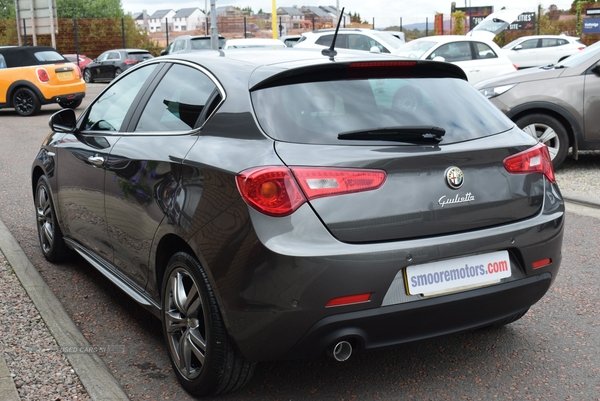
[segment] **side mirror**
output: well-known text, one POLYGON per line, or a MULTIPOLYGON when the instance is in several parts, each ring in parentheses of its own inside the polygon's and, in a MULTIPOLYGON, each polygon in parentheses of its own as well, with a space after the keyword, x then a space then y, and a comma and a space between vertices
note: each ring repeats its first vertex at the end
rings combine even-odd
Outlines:
POLYGON ((381 53, 381 49, 377 46, 374 46, 370 48, 370 53, 380 54, 381 53))
POLYGON ((163 49, 160 53, 161 56, 163 56, 167 54, 168 54, 166 49, 163 49))
POLYGON ((522 45, 518 45, 516 46, 511 50, 521 50, 523 48, 522 45))
POLYGON ((440 56, 437 56, 432 59, 434 61, 444 62, 446 61, 444 57, 440 56))
POLYGON ((59 111, 55 113, 50 117, 49 121, 49 125, 53 132, 74 132, 76 128, 76 119, 75 110, 66 108, 59 111))

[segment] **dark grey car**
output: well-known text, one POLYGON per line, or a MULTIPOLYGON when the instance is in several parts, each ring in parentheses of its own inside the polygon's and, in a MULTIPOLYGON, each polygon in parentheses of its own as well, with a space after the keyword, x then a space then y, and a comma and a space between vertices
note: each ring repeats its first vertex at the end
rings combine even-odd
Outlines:
POLYGON ((559 271, 565 211, 546 147, 524 133, 473 88, 459 66, 431 61, 411 61, 368 53, 325 56, 319 51, 286 49, 276 50, 237 49, 159 57, 130 70, 106 88, 76 121, 74 111, 62 111, 51 117, 52 134, 45 140, 32 166, 32 185, 42 252, 49 261, 60 261, 74 250, 134 299, 161 319, 167 348, 177 377, 190 394, 207 395, 237 389, 249 381, 257 361, 311 357, 326 352, 338 361, 348 360, 352 353, 481 327, 506 325, 518 319, 547 292, 559 271))
POLYGON ((477 83, 475 86, 524 131, 548 146, 555 169, 563 163, 571 147, 573 156, 576 160, 580 150, 600 150, 600 96, 600 41, 554 65, 522 70, 477 83))
POLYGON ((143 49, 112 49, 104 52, 91 63, 84 67, 83 72, 83 78, 87 83, 102 82, 110 81, 131 67, 146 60, 153 58, 152 54, 148 51, 143 49))

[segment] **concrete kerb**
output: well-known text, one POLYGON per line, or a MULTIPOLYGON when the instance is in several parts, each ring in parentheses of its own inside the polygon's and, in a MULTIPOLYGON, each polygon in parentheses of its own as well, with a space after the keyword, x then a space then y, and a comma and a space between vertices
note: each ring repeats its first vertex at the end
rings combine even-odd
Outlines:
MULTIPOLYGON (((46 325, 60 347, 90 347, 89 343, 72 320, 57 297, 51 290, 35 267, 30 261, 16 240, 1 219, 0 222, 0 248, 29 296, 38 310, 46 325)), ((92 400, 97 401, 129 401, 128 397, 118 381, 114 377, 102 359, 95 353, 65 353, 66 357, 75 371, 92 400)), ((4 395, 9 394, 10 388, 5 393, 4 388, 5 375, 2 369, 2 364, 6 368, 3 358, 0 362, 0 393, 4 395)), ((9 373, 8 375, 15 392, 16 388, 9 373)), ((18 394, 16 400, 19 400, 18 394)))
POLYGON ((19 395, 14 382, 10 374, 10 372, 3 357, 0 355, 0 394, 2 394, 2 400, 7 401, 19 401, 20 399, 19 395))

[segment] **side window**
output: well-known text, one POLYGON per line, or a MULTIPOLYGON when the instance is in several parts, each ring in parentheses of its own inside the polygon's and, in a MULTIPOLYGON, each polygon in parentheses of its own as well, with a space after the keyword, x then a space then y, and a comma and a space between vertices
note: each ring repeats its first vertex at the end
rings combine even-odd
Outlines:
POLYGON ((559 40, 554 38, 544 38, 546 39, 542 39, 542 42, 541 47, 553 47, 557 46, 561 44, 559 40))
POLYGON ((521 45, 523 49, 529 49, 536 48, 538 43, 538 39, 531 39, 533 40, 528 40, 524 41, 521 45))
POLYGON ((3 55, 1 53, 0 55, 0 69, 7 68, 5 60, 3 55))
POLYGON ((105 61, 108 57, 109 53, 104 53, 100 55, 97 60, 98 62, 105 61))
POLYGON ((116 60, 120 59, 120 54, 117 52, 110 52, 108 56, 108 60, 116 60))
POLYGON ((151 64, 139 69, 123 78, 118 81, 98 97, 89 110, 84 126, 86 130, 116 131, 120 131, 124 118, 141 88, 158 64, 151 64), (109 99, 110 101, 104 102, 109 99))
POLYGON ((150 98, 141 116, 135 131, 139 132, 172 131, 187 131, 195 127, 203 109, 216 87, 215 83, 206 75, 197 69, 175 63, 163 78, 150 98))
POLYGON ((371 44, 371 39, 364 35, 354 34, 348 34, 348 48, 356 50, 369 51, 372 46, 377 46, 377 44, 371 44))
POLYGON ((432 59, 436 57, 443 57, 446 62, 455 62, 460 61, 471 60, 471 55, 470 46, 468 42, 457 42, 453 43, 449 43, 439 47, 438 49, 428 56, 428 59, 432 59))
POLYGON ((318 38, 315 43, 319 45, 327 46, 327 47, 331 46, 331 45, 334 35, 332 34, 328 35, 324 35, 318 38))
POLYGON ((482 58, 496 58, 498 57, 496 53, 487 44, 480 42, 476 42, 475 44, 477 57, 481 59, 482 58))

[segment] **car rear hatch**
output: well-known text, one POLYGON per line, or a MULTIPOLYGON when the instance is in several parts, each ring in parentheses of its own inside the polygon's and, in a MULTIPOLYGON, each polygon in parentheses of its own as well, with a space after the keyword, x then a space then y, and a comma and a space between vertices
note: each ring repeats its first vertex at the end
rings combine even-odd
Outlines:
POLYGON ((489 15, 478 24, 470 31, 468 32, 466 36, 475 36, 490 40, 492 40, 496 35, 509 27, 513 22, 518 20, 519 16, 524 13, 522 11, 508 10, 503 10, 496 12, 489 15))
POLYGON ((275 150, 302 187, 310 205, 330 232, 342 242, 363 243, 435 236, 497 226, 525 219, 538 213, 542 205, 545 180, 543 171, 553 174, 547 153, 519 129, 465 81, 452 76, 452 68, 444 77, 433 63, 445 68, 450 64, 418 61, 404 64, 396 63, 394 68, 385 67, 383 63, 343 65, 334 74, 316 70, 292 77, 289 73, 282 81, 266 83, 251 92, 257 117, 265 132, 275 140, 275 150), (334 195, 319 193, 319 189, 337 185, 336 180, 346 189, 334 195), (544 170, 530 168, 532 158, 542 163, 544 170), (511 164, 513 172, 506 170, 507 157, 511 164), (314 198, 310 193, 312 186, 317 189, 314 198))

